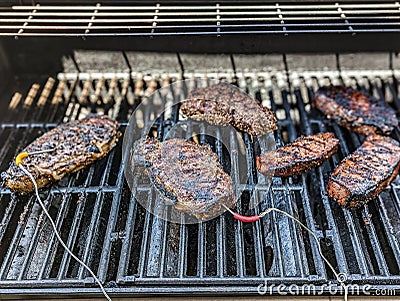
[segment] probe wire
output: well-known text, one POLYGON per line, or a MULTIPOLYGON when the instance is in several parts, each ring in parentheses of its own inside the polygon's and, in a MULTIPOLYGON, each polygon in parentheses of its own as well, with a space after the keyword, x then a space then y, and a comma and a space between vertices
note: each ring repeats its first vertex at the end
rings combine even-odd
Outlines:
POLYGON ((344 291, 344 301, 348 301, 348 288, 344 282, 347 279, 343 279, 343 275, 337 273, 333 266, 329 261, 323 254, 321 245, 317 236, 312 230, 305 225, 299 220, 290 214, 284 211, 277 208, 269 208, 257 215, 251 216, 244 216, 237 213, 232 210, 224 204, 222 204, 226 209, 229 212, 234 216, 234 218, 243 222, 254 222, 259 220, 273 211, 286 216, 297 223, 311 235, 315 239, 318 249, 318 251, 321 257, 335 276, 339 284, 343 287, 344 291))
MULTIPOLYGON (((49 220, 51 225, 58 240, 61 245, 67 252, 69 254, 80 264, 90 273, 99 286, 103 294, 108 301, 113 301, 106 292, 104 287, 98 278, 90 268, 88 265, 87 265, 75 255, 73 253, 63 241, 60 235, 54 222, 40 197, 37 183, 34 177, 23 165, 21 159, 17 165, 30 179, 34 185, 36 198, 45 214, 49 220)), ((41 153, 53 151, 53 150, 45 150, 45 151, 26 153, 28 152, 21 153, 25 158, 27 153, 28 155, 41 153)), ((19 155, 18 154, 17 159, 19 155)))

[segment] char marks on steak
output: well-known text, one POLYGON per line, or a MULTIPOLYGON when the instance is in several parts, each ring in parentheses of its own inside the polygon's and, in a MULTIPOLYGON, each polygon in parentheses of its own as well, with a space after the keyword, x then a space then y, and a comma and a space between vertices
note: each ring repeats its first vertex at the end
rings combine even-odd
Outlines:
POLYGON ((321 133, 314 135, 300 137, 291 143, 279 148, 275 151, 265 153, 256 158, 256 165, 259 172, 266 175, 270 175, 286 177, 297 175, 303 173, 307 170, 320 165, 330 157, 338 150, 339 140, 335 137, 333 133, 321 133))
POLYGON ((364 205, 371 199, 375 197, 393 181, 399 172, 400 162, 400 147, 398 142, 391 138, 378 135, 371 135, 366 138, 364 142, 356 151, 345 158, 337 167, 332 174, 329 180, 327 189, 328 195, 336 200, 341 205, 347 207, 358 207, 364 205))
MULTIPOLYGON (((62 179, 66 174, 77 171, 91 164, 96 160, 105 157, 110 150, 115 146, 121 134, 118 130, 119 124, 115 121, 106 116, 94 115, 90 115, 85 119, 61 124, 39 137, 25 148, 24 151, 33 152, 49 149, 55 149, 52 152, 32 155, 27 157, 23 161, 24 166, 35 178, 39 188, 41 188, 52 182, 62 179)), ((2 177, 6 184, 12 191, 28 193, 34 191, 34 185, 30 179, 13 161, 8 170, 2 173, 2 177)))
POLYGON ((388 107, 381 101, 372 96, 349 87, 337 86, 328 86, 319 89, 315 95, 313 106, 317 108, 329 118, 333 120, 337 123, 357 133, 365 135, 374 134, 374 133, 387 135, 391 133, 394 128, 398 126, 398 120, 395 111, 388 107))
POLYGON ((236 87, 227 83, 220 83, 204 88, 197 88, 191 91, 185 101, 183 101, 180 108, 183 114, 197 121, 206 121, 211 124, 224 126, 231 125, 254 136, 266 134, 277 129, 276 123, 276 119, 272 111, 263 106, 236 87))
POLYGON ((173 202, 176 209, 190 214, 201 220, 206 220, 215 217, 225 211, 223 204, 229 207, 234 207, 236 203, 236 199, 234 195, 232 181, 229 175, 225 173, 218 160, 218 156, 214 153, 208 145, 200 145, 194 142, 178 138, 171 139, 161 142, 158 140, 146 138, 138 143, 135 150, 139 155, 138 157, 144 157, 146 168, 152 182, 163 195, 167 198, 167 202, 173 202))

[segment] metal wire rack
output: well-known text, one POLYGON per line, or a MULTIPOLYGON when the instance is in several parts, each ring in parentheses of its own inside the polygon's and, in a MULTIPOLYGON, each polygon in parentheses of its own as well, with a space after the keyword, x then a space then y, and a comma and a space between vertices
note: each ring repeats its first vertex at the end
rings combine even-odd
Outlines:
POLYGON ((17 37, 30 36, 51 36, 56 37, 63 36, 80 37, 103 36, 141 36, 184 35, 205 35, 260 34, 280 34, 329 33, 345 33, 353 35, 360 33, 382 33, 399 32, 400 6, 399 2, 359 3, 348 4, 335 2, 298 4, 294 3, 249 4, 243 3, 215 3, 188 5, 176 5, 165 2, 160 2, 153 4, 139 3, 124 5, 111 5, 98 3, 94 5, 51 5, 47 4, 43 5, 2 7, 0 11, 0 35, 17 37))

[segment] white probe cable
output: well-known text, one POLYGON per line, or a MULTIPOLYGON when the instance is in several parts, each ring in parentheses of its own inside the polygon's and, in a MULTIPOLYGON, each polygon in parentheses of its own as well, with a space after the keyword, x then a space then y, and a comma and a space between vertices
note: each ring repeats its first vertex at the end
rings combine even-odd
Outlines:
POLYGON ((24 152, 18 155, 16 159, 16 163, 19 168, 30 178, 33 184, 35 189, 35 193, 37 200, 42 208, 45 214, 49 220, 57 238, 62 247, 66 250, 68 254, 69 254, 90 273, 99 286, 103 294, 108 301, 113 301, 106 292, 104 287, 100 281, 88 265, 87 265, 75 255, 72 252, 66 245, 59 234, 56 226, 53 220, 47 210, 43 202, 40 197, 37 183, 33 175, 24 167, 21 160, 29 155, 36 154, 53 151, 53 149, 48 150, 37 152, 24 152))
POLYGON ((344 301, 348 301, 348 288, 344 282, 347 279, 342 279, 341 274, 337 273, 333 266, 329 261, 323 254, 321 245, 318 238, 316 234, 299 220, 290 214, 284 211, 277 208, 268 208, 260 214, 253 216, 243 216, 239 214, 234 212, 228 207, 224 204, 221 205, 226 208, 228 212, 230 212, 234 217, 234 218, 243 222, 254 222, 260 219, 273 211, 284 215, 291 219, 297 223, 311 235, 315 239, 318 249, 318 251, 321 257, 335 276, 339 284, 343 287, 344 291, 344 301))
POLYGON ((284 215, 296 222, 304 229, 310 234, 311 234, 316 242, 321 258, 323 259, 335 276, 337 280, 343 288, 344 290, 344 301, 348 301, 348 288, 344 283, 345 279, 341 279, 341 274, 337 273, 333 266, 332 265, 329 261, 323 254, 321 245, 317 236, 313 231, 306 226, 299 220, 293 216, 286 212, 277 208, 270 208, 260 214, 260 218, 263 217, 269 213, 273 211, 284 215))

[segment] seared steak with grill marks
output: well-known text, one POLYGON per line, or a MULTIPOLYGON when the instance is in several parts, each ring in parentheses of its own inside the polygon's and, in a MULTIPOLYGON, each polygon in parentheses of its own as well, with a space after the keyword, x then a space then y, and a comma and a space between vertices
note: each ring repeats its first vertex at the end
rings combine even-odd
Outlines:
POLYGON ((338 201, 342 206, 357 207, 364 205, 371 199, 375 197, 393 181, 399 172, 400 162, 400 147, 398 142, 390 138, 377 135, 372 135, 367 137, 363 144, 353 153, 344 159, 337 167, 332 174, 328 183, 327 191, 328 195, 338 201))
POLYGON ((286 177, 296 175, 303 173, 307 170, 320 165, 330 157, 338 150, 339 140, 335 138, 334 133, 320 133, 315 135, 300 137, 291 143, 279 148, 275 151, 262 154, 256 158, 257 169, 262 173, 266 175, 272 175, 286 177))
POLYGON ((349 87, 335 86, 330 86, 319 89, 316 94, 312 105, 325 114, 328 118, 333 120, 337 123, 357 133, 365 135, 374 134, 374 133, 387 135, 391 133, 394 128, 398 126, 398 120, 395 111, 388 107, 382 102, 372 96, 349 87))
POLYGON ((276 130, 276 119, 272 111, 260 105, 253 99, 232 85, 227 83, 220 83, 208 87, 195 89, 189 93, 188 97, 181 105, 181 110, 183 114, 197 121, 206 121, 212 124, 225 126, 229 124, 254 136, 261 135, 276 130))
MULTIPOLYGON (((106 116, 91 115, 84 119, 61 124, 38 138, 26 147, 23 151, 32 152, 50 149, 56 149, 52 152, 32 155, 23 160, 24 167, 33 175, 37 182, 40 189, 51 182, 58 181, 69 173, 77 171, 91 164, 96 160, 105 157, 108 152, 115 146, 121 134, 118 130, 119 123, 106 116)), ((2 173, 2 177, 6 184, 12 191, 29 193, 34 190, 33 184, 27 175, 13 162, 12 162, 8 170, 2 173)))
POLYGON ((233 192, 233 185, 230 176, 224 172, 218 160, 218 156, 211 150, 209 146, 199 145, 194 142, 178 138, 174 138, 163 142, 153 139, 147 139, 140 141, 135 150, 139 156, 143 156, 146 164, 146 171, 148 172, 153 183, 166 198, 168 202, 172 201, 177 210, 188 213, 201 220, 211 219, 225 211, 221 204, 232 207, 236 204, 236 199, 233 192))

